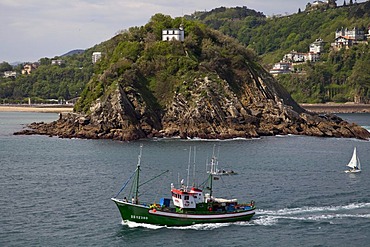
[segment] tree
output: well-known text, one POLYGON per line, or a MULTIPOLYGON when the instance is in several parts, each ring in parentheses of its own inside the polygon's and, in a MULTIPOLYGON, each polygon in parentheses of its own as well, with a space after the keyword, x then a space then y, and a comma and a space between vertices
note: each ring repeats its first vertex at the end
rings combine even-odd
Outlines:
POLYGON ((0 72, 11 71, 13 68, 10 64, 6 62, 2 62, 1 64, 0 62, 0 72))

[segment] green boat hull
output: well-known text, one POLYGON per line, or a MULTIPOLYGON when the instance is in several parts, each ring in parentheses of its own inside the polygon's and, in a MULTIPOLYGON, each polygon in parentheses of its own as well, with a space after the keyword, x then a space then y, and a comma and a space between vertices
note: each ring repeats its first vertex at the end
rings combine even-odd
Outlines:
POLYGON ((208 212, 206 211, 201 213, 199 212, 177 213, 164 210, 160 210, 152 209, 147 206, 134 204, 127 202, 122 201, 115 198, 111 198, 116 204, 120 212, 122 219, 139 223, 144 223, 149 224, 171 226, 187 226, 196 224, 215 223, 222 223, 242 221, 248 221, 252 218, 255 213, 255 207, 251 207, 247 210, 243 210, 230 212, 208 212))

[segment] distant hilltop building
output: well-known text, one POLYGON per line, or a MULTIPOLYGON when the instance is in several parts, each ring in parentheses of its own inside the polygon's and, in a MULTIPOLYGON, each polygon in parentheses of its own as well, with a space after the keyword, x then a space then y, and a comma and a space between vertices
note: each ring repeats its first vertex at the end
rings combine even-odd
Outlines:
POLYGON ((30 64, 25 64, 23 67, 22 71, 21 71, 23 75, 27 75, 32 73, 31 72, 37 69, 39 65, 37 63, 34 63, 30 64))
POLYGON ((63 64, 64 64, 64 60, 56 59, 54 60, 52 60, 51 63, 53 65, 59 65, 59 66, 63 64))
POLYGON ((179 25, 181 26, 177 29, 163 29, 162 32, 162 41, 166 41, 177 40, 183 42, 184 40, 185 35, 184 34, 184 30, 183 25, 179 25))
POLYGON ((92 63, 94 64, 101 59, 102 55, 102 52, 93 52, 92 57, 92 63))
POLYGON ((337 7, 336 0, 330 0, 326 1, 313 1, 312 3, 308 3, 306 6, 306 11, 310 11, 320 9, 332 8, 336 8, 337 7))

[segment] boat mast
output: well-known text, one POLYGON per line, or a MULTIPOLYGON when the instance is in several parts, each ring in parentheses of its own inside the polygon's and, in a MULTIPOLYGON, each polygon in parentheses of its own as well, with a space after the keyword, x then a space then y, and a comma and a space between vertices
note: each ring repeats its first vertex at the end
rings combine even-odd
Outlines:
POLYGON ((196 146, 194 146, 194 153, 193 168, 193 186, 195 186, 196 182, 196 146))
POLYGON ((215 146, 214 144, 213 150, 213 154, 211 160, 211 164, 210 175, 209 179, 210 179, 209 187, 210 193, 210 197, 212 197, 213 189, 213 183, 214 175, 215 175, 217 171, 216 167, 217 163, 216 164, 217 160, 217 159, 215 155, 215 146))
POLYGON ((190 169, 191 157, 192 147, 190 145, 189 152, 188 162, 187 175, 187 179, 186 190, 189 186, 190 173, 190 169))
POLYGON ((142 149, 143 145, 141 143, 140 148, 140 152, 138 156, 138 160, 136 176, 136 184, 135 199, 136 204, 138 200, 139 188, 139 183, 140 167, 141 163, 142 149))

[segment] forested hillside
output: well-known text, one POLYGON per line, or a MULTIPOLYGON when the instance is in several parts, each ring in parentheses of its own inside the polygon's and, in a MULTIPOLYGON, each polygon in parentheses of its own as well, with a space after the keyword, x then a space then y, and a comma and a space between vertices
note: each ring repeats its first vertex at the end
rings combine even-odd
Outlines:
POLYGON ((334 41, 336 29, 345 28, 352 29, 356 27, 366 32, 370 24, 370 1, 359 4, 348 4, 334 8, 329 8, 312 11, 299 11, 295 14, 282 17, 266 17, 260 13, 251 11, 246 8, 237 8, 231 9, 221 8, 205 13, 195 13, 187 18, 197 19, 214 28, 219 30, 228 35, 236 38, 248 47, 256 51, 267 69, 271 68, 273 64, 280 61, 285 54, 293 50, 300 52, 308 52, 309 46, 312 42, 319 38, 323 39, 326 43, 325 52, 321 57, 321 62, 313 64, 302 64, 298 70, 304 73, 295 73, 288 75, 279 76, 278 79, 287 89, 298 102, 321 102, 334 101, 338 102, 353 101, 356 97, 360 102, 368 103, 370 99, 370 72, 368 68, 370 53, 368 45, 360 45, 348 50, 332 51, 329 46, 334 41))
POLYGON ((33 103, 50 103, 50 99, 61 101, 68 100, 78 97, 93 74, 93 66, 91 62, 91 51, 85 51, 84 53, 58 57, 52 59, 48 58, 41 58, 38 63, 38 67, 29 74, 22 74, 22 71, 24 64, 21 64, 13 68, 8 63, 4 62, 0 64, 0 95, 1 103, 27 103, 29 97, 33 103), (16 72, 18 76, 5 78, 1 75, 6 71, 10 71, 12 70, 16 72), (52 64, 52 60, 60 60, 62 64, 52 64))

